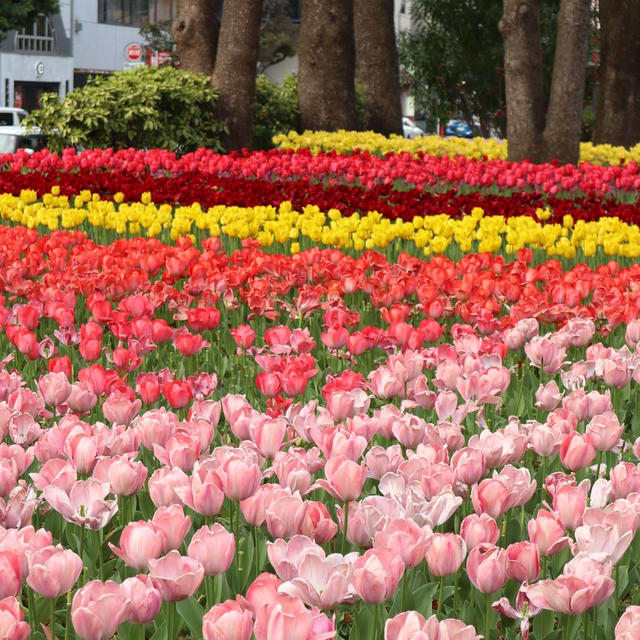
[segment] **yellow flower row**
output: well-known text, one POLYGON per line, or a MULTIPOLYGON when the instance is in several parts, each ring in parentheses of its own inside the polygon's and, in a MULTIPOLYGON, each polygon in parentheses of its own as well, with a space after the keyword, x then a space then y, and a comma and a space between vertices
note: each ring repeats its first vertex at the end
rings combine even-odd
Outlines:
POLYGON ((153 204, 150 194, 144 194, 140 202, 123 203, 120 193, 113 200, 101 200, 99 195, 84 191, 71 199, 51 192, 38 201, 34 191, 23 191, 20 197, 4 194, 0 195, 0 214, 2 218, 31 228, 66 229, 82 228, 111 230, 118 234, 157 236, 165 231, 173 239, 200 231, 204 234, 238 239, 255 238, 265 247, 277 244, 288 245, 290 253, 300 251, 302 243, 357 250, 382 249, 398 242, 403 250, 415 249, 425 255, 445 252, 449 247, 464 252, 497 252, 514 253, 522 248, 542 249, 550 256, 574 257, 579 248, 585 256, 593 256, 600 247, 608 256, 640 258, 640 228, 615 218, 602 218, 596 222, 574 221, 571 216, 565 216, 562 224, 546 223, 552 213, 547 209, 537 209, 537 220, 527 216, 506 218, 499 215, 486 215, 483 209, 476 206, 469 215, 457 220, 445 214, 413 217, 412 221, 390 220, 376 211, 344 217, 336 208, 323 213, 317 206, 307 205, 300 211, 294 210, 290 202, 284 202, 278 208, 271 206, 243 207, 217 205, 206 210, 197 204, 173 208, 168 204, 153 204))
MULTIPOLYGON (((472 139, 454 138, 445 138, 435 135, 422 136, 411 139, 406 139, 398 135, 384 136, 371 131, 361 132, 340 130, 336 132, 309 131, 299 134, 294 131, 274 137, 275 144, 284 149, 294 149, 309 148, 313 154, 323 151, 350 152, 357 148, 380 154, 407 152, 414 153, 423 152, 430 155, 451 157, 461 155, 471 158, 480 159, 484 156, 490 159, 507 159, 507 140, 476 138, 472 139)), ((623 160, 627 162, 634 160, 640 163, 640 143, 629 150, 622 147, 607 145, 594 145, 588 141, 580 145, 580 161, 604 165, 617 165, 623 160)))

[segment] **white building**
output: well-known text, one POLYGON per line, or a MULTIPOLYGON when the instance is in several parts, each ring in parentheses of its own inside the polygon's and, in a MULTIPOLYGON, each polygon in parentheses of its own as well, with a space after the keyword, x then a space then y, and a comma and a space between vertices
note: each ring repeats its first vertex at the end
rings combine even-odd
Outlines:
MULTIPOLYGON (((83 86, 90 75, 105 74, 146 63, 146 55, 139 32, 140 27, 163 20, 173 20, 177 13, 178 0, 59 0, 59 14, 51 17, 42 17, 31 27, 20 32, 10 31, 0 46, 0 106, 20 106, 29 111, 37 108, 40 94, 53 91, 63 98, 77 86, 83 86)), ((297 57, 293 57, 269 68, 266 73, 273 82, 281 82, 288 74, 297 72, 297 57)), ((395 25, 398 33, 410 27, 410 0, 395 0, 395 25)), ((291 0, 292 20, 300 20, 300 0, 291 0)), ((412 106, 403 95, 403 113, 413 114, 412 106)))
POLYGON ((74 87, 83 85, 91 74, 103 74, 125 69, 138 64, 146 64, 139 30, 141 26, 161 20, 171 20, 176 14, 177 0, 59 0, 59 14, 49 17, 42 17, 31 27, 20 32, 9 31, 0 46, 0 106, 21 106, 29 111, 37 107, 40 94, 44 92, 55 92, 61 97, 66 96, 74 87))

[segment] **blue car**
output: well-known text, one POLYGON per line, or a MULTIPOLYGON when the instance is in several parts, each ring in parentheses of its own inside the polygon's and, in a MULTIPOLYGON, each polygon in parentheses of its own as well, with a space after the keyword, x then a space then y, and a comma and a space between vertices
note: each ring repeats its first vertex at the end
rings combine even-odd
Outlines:
POLYGON ((449 120, 445 128, 445 136, 459 137, 464 138, 473 138, 473 133, 471 127, 465 122, 461 120, 453 119, 449 120))

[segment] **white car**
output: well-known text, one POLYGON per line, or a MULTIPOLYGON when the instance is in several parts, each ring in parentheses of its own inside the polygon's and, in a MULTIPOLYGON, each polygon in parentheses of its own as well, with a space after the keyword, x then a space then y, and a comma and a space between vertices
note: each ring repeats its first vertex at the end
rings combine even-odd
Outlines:
POLYGON ((425 132, 418 126, 408 117, 402 117, 403 134, 405 138, 413 138, 423 136, 425 132))
POLYGON ((35 128, 28 130, 21 126, 0 126, 0 154, 9 153, 14 153, 19 149, 23 149, 28 153, 33 153, 45 147, 45 140, 42 136, 39 129, 35 128))
POLYGON ((0 107, 0 126, 4 127, 7 126, 20 126, 21 122, 28 114, 28 112, 20 108, 0 107))

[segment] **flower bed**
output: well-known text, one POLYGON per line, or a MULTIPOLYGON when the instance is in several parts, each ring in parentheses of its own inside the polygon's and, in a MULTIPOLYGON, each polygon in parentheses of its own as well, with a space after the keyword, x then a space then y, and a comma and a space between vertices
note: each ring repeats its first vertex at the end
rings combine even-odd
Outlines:
MULTIPOLYGON (((575 207, 561 215, 549 195, 515 192, 510 202, 532 203, 527 216, 495 212, 478 209, 477 195, 443 194, 442 205, 459 209, 448 217, 410 211, 426 194, 374 186, 387 168, 415 162, 408 157, 370 160, 373 184, 364 188, 362 157, 280 152, 243 158, 200 153, 179 160, 160 152, 97 153, 13 157, 2 179, 0 246, 0 434, 0 638, 145 638, 267 639, 474 638, 560 637, 633 638, 640 624, 637 527, 640 523, 640 359, 638 227, 605 215, 588 223, 579 215, 586 200, 561 198, 575 207), (407 222, 371 212, 355 198, 342 210, 340 194, 349 192, 406 208, 407 222), (359 188, 319 181, 329 162, 337 181, 358 175, 359 188)), ((601 196, 602 208, 627 207, 634 222, 633 181, 624 186, 628 205, 601 196)))

